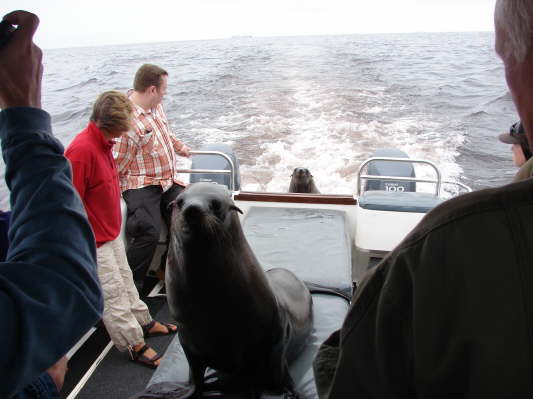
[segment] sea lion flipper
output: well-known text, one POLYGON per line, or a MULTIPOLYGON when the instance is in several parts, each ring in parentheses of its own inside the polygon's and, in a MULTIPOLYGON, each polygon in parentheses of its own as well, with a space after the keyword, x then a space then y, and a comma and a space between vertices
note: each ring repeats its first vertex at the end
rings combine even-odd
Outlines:
POLYGON ((131 397, 128 399, 185 399, 192 398, 194 394, 194 388, 190 386, 165 382, 157 383, 150 386, 146 390, 131 397))
POLYGON ((204 389, 204 381, 206 366, 183 345, 184 352, 188 361, 189 367, 189 383, 192 390, 192 395, 200 397, 204 389))
POLYGON ((291 375, 289 371, 289 366, 285 356, 283 362, 281 369, 283 381, 281 385, 284 389, 283 396, 282 394, 283 399, 300 399, 305 396, 300 395, 296 389, 295 390, 295 385, 291 375))

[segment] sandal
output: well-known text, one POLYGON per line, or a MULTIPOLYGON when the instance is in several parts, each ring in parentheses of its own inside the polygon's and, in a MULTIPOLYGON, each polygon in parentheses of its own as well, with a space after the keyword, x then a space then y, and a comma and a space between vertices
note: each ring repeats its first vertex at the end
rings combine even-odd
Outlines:
POLYGON ((158 367, 158 366, 155 362, 163 356, 160 354, 156 354, 153 358, 149 358, 143 354, 148 350, 152 348, 149 345, 145 344, 142 348, 137 351, 134 350, 132 346, 128 346, 128 351, 130 356, 130 360, 138 363, 149 368, 154 369, 158 367))
POLYGON ((167 331, 168 332, 150 332, 151 328, 152 329, 156 322, 157 321, 153 320, 151 322, 142 327, 144 335, 145 338, 161 336, 177 334, 177 327, 171 324, 161 322, 159 323, 166 327, 167 331))

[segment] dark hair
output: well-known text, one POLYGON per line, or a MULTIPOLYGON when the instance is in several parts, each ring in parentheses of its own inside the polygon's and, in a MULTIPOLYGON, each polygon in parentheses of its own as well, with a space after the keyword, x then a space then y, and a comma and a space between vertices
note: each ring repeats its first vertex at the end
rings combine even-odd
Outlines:
POLYGON ((94 103, 92 114, 90 120, 95 123, 102 130, 109 132, 123 132, 131 130, 131 119, 133 112, 132 104, 125 94, 117 91, 108 91, 101 94, 94 103))
POLYGON ((133 87, 135 91, 143 93, 151 86, 160 87, 161 83, 162 76, 168 76, 168 73, 162 68, 158 66, 151 64, 143 64, 138 70, 135 75, 134 79, 134 83, 133 87))

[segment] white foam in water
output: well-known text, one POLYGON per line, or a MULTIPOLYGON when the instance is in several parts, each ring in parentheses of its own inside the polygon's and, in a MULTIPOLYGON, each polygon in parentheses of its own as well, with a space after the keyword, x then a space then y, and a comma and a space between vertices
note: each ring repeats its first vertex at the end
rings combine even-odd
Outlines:
POLYGON ((382 112, 383 112, 383 107, 379 106, 372 106, 370 107, 366 108, 362 111, 365 113, 370 114, 378 114, 382 112))
MULTIPOLYGON (((438 166, 445 180, 454 180, 460 175, 461 169, 454 160, 458 154, 456 148, 463 143, 464 137, 462 132, 455 131, 442 138, 438 133, 440 126, 421 117, 404 117, 387 124, 372 120, 368 122, 361 120, 352 122, 343 112, 336 111, 328 113, 323 111, 323 94, 304 82, 299 86, 294 98, 297 103, 295 111, 296 116, 288 119, 258 118, 254 121, 256 129, 279 130, 290 130, 290 135, 278 135, 275 142, 263 144, 253 166, 245 165, 241 167, 242 190, 256 191, 287 192, 292 171, 296 167, 307 167, 313 175, 316 185, 322 193, 333 194, 355 194, 357 186, 357 173, 360 163, 379 148, 397 148, 407 153, 410 158, 430 160, 438 166)), ((436 174, 427 166, 415 166, 417 176, 421 178, 436 179, 436 174)), ((433 192, 435 185, 428 183, 418 183, 418 191, 433 192)), ((382 112, 382 107, 376 106, 364 108, 367 114, 382 112)))
MULTIPOLYGON (((298 105, 295 113, 299 116, 283 121, 277 121, 290 129, 291 135, 279 137, 277 141, 261 145, 261 153, 254 166, 241 168, 241 173, 244 190, 252 189, 252 185, 259 185, 264 191, 279 192, 287 192, 290 181, 290 176, 294 167, 307 167, 311 172, 320 191, 324 193, 352 193, 354 185, 353 176, 344 177, 339 173, 350 160, 345 157, 353 153, 353 149, 350 143, 341 137, 337 138, 335 134, 335 128, 329 119, 320 112, 321 104, 316 93, 303 81, 293 98, 298 105)), ((267 125, 273 121, 266 121, 267 125)))

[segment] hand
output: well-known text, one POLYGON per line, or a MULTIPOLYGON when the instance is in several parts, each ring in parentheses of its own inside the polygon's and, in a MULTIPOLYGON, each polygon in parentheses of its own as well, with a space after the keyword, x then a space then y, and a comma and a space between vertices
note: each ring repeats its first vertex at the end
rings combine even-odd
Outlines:
POLYGON ((183 145, 183 146, 180 150, 178 154, 185 157, 189 157, 191 156, 190 151, 191 150, 187 145, 183 145))
POLYGON ((41 108, 41 84, 43 67, 42 66, 42 51, 33 42, 33 36, 39 23, 38 16, 25 11, 14 11, 4 16, 4 20, 18 27, 0 50, 0 108, 17 107, 30 107, 41 108))
POLYGON ((57 388, 57 391, 60 392, 62 387, 64 383, 65 376, 68 369, 68 360, 67 356, 64 356, 59 360, 47 370, 48 373, 54 382, 57 388))

